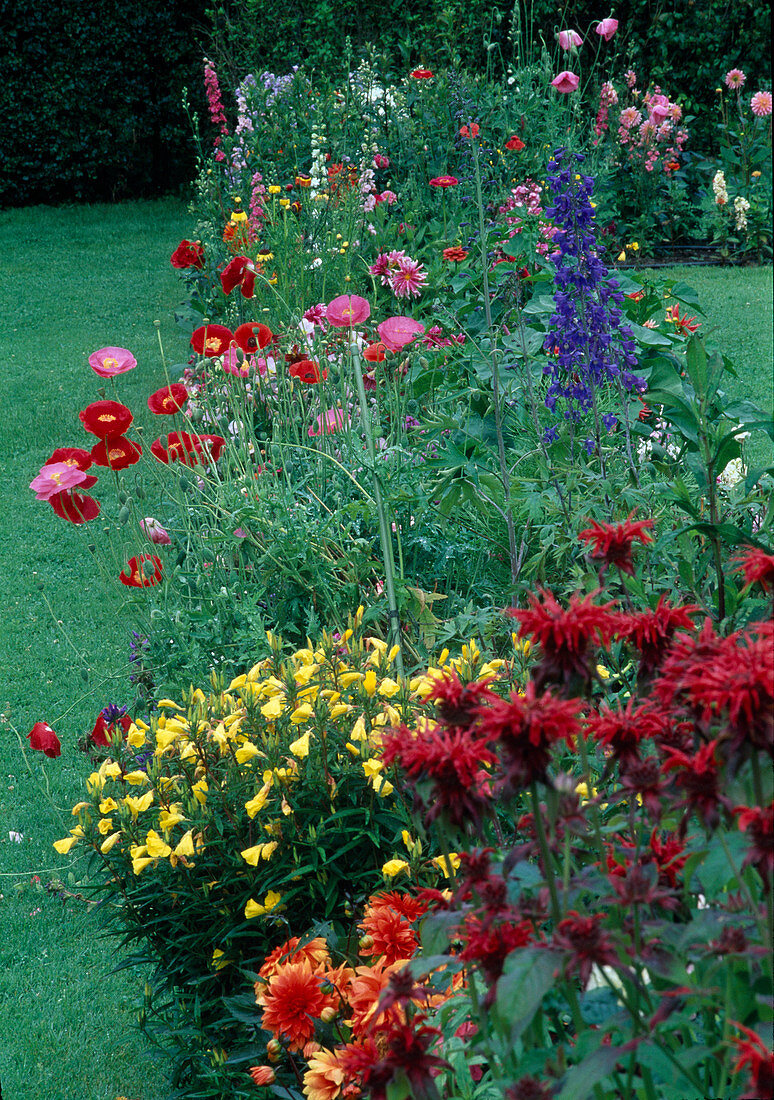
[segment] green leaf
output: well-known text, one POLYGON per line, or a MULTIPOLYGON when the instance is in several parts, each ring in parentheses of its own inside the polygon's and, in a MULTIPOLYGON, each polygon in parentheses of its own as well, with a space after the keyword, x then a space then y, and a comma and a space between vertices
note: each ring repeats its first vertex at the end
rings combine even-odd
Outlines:
POLYGON ((493 1014, 496 1025, 504 1037, 513 1043, 529 1025, 544 996, 552 989, 560 959, 558 953, 532 948, 513 951, 506 960, 503 973, 497 983, 497 994, 493 1014))
POLYGON ((673 347, 673 340, 652 329, 632 322, 628 322, 628 327, 631 328, 633 334, 638 343, 648 347, 673 347))
POLYGON ((617 1062, 626 1054, 624 1048, 605 1046, 601 1046, 580 1063, 569 1070, 565 1078, 565 1083, 556 1100, 587 1100, 591 1094, 594 1086, 613 1071, 617 1062))
POLYGON ((689 339, 686 352, 686 363, 688 375, 698 395, 705 395, 707 391, 708 368, 707 355, 702 339, 695 335, 689 339))
POLYGON ((688 284, 682 281, 677 281, 671 289, 671 295, 679 301, 685 304, 702 311, 701 304, 695 289, 688 284))

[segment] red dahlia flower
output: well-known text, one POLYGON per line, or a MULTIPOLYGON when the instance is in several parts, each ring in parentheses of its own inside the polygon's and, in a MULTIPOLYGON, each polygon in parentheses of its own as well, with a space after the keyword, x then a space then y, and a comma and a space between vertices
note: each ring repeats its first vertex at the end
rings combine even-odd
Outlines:
POLYGON ((156 555, 143 554, 138 556, 132 556, 128 561, 124 571, 119 574, 119 578, 122 584, 131 587, 147 587, 154 586, 159 583, 162 577, 162 562, 156 555))
POLYGON ((256 265, 248 256, 238 255, 231 260, 220 276, 222 286, 224 294, 228 295, 239 285, 243 297, 249 299, 253 297, 256 277, 256 265))
POLYGON ((461 263, 467 258, 468 252, 460 246, 453 246, 443 250, 443 256, 448 262, 461 263))
POLYGON ((204 267, 204 251, 200 241, 195 242, 183 239, 173 253, 170 259, 171 265, 177 269, 185 269, 192 268, 200 270, 204 267))
POLYGON ((123 436, 111 436, 95 445, 90 452, 95 465, 104 466, 116 471, 120 471, 138 462, 142 454, 142 448, 123 436))
POLYGON ((420 69, 415 70, 410 73, 411 77, 418 80, 429 79, 433 78, 434 75, 432 71, 425 69, 420 69))
POLYGON ((49 502, 57 516, 74 524, 79 525, 97 518, 100 513, 100 504, 91 497, 83 495, 73 491, 65 491, 50 497, 49 502))
POLYGON ((147 403, 150 410, 157 415, 173 415, 179 412, 188 401, 188 391, 182 383, 174 383, 156 391, 149 396, 147 403))
POLYGON ((652 538, 648 533, 655 523, 652 519, 634 521, 632 517, 634 513, 630 513, 625 522, 616 525, 591 521, 591 527, 580 532, 578 536, 579 541, 593 544, 590 553, 592 558, 603 561, 603 568, 612 564, 629 575, 633 575, 634 567, 631 555, 633 543, 638 540, 644 544, 652 542, 652 538))
POLYGON ((263 1009, 261 1026, 279 1039, 287 1039, 289 1052, 302 1051, 305 1045, 315 1036, 315 1019, 319 1019, 327 1007, 338 1008, 337 998, 331 994, 323 992, 324 975, 314 970, 308 960, 303 959, 298 962, 288 963, 280 967, 257 996, 258 1003, 263 1009))
POLYGON ((224 326, 216 324, 209 324, 198 328, 191 335, 191 345, 198 354, 211 358, 219 357, 225 353, 234 339, 232 332, 224 326))
POLYGON ((61 744, 53 729, 45 722, 36 722, 27 736, 31 749, 42 752, 51 759, 61 756, 61 744))
POLYGON ((99 439, 104 440, 109 436, 122 436, 133 422, 133 415, 128 407, 118 402, 107 400, 102 400, 91 404, 78 414, 86 431, 96 435, 99 439))
POLYGON ((273 333, 266 325, 255 322, 247 322, 237 327, 234 334, 234 339, 238 347, 246 354, 253 354, 259 349, 266 347, 273 337, 273 333))

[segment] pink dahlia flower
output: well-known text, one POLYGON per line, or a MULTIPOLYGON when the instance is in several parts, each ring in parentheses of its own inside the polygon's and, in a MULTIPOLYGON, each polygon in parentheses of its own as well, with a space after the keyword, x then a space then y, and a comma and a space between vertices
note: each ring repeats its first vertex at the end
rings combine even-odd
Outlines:
POLYGON ((732 69, 727 72, 724 79, 724 82, 729 89, 738 90, 742 88, 746 81, 746 75, 741 69, 732 69))
POLYGON ((89 365, 100 377, 109 378, 133 369, 138 365, 134 356, 127 349, 109 346, 92 353, 89 357, 89 365))
POLYGON ((416 297, 420 296, 422 288, 426 283, 426 274, 424 269, 418 261, 407 257, 398 262, 397 269, 391 273, 390 283, 396 298, 416 297))
POLYGON ((766 117, 772 115, 772 93, 765 91, 758 91, 752 97, 750 102, 752 113, 758 117, 766 117))
POLYGON ((558 74, 551 83, 554 88, 559 92, 563 94, 569 94, 577 90, 579 85, 579 76, 570 71, 565 70, 558 74))

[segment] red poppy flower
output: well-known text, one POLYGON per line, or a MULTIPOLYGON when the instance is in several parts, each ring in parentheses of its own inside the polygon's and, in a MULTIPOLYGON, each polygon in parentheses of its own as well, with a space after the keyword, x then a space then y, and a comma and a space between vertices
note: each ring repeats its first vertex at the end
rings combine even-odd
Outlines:
POLYGON ((290 376, 298 379, 307 384, 319 383, 321 379, 327 379, 328 373, 326 368, 321 371, 318 364, 308 359, 303 359, 292 364, 289 369, 290 376))
POLYGON ((171 265, 177 269, 183 269, 194 268, 200 271, 204 266, 204 253, 203 248, 200 242, 195 242, 183 239, 173 253, 170 259, 171 265))
POLYGON ((51 497, 49 501, 56 515, 74 524, 79 525, 97 518, 100 513, 100 504, 91 497, 83 495, 73 491, 64 491, 51 497))
POLYGON ((109 723, 105 721, 104 713, 101 711, 98 716, 93 729, 90 735, 90 739, 93 744, 102 747, 109 747, 110 740, 116 731, 116 726, 119 725, 124 733, 127 733, 132 724, 132 720, 128 714, 121 715, 117 720, 109 723))
POLYGON ((198 437, 184 431, 168 433, 165 443, 160 437, 151 444, 151 452, 157 460, 166 464, 173 462, 180 462, 185 465, 193 466, 198 463, 201 449, 198 437))
POLYGON ((209 324, 196 329, 193 333, 191 339, 191 345, 198 354, 208 357, 219 357, 225 353, 234 339, 232 332, 224 326, 216 324, 209 324))
POLYGON ((453 246, 443 250, 443 257, 449 262, 459 263, 465 260, 468 256, 468 252, 459 246, 453 246))
POLYGON ((99 439, 104 440, 109 436, 122 436, 133 422, 133 415, 128 407, 118 402, 107 400, 103 400, 92 403, 78 414, 86 431, 96 435, 99 439))
POLYGON ((248 299, 253 297, 256 273, 256 265, 248 256, 239 255, 229 262, 220 277, 224 294, 228 295, 239 285, 243 297, 248 299))
POLYGON ((525 143, 516 135, 512 135, 505 144, 505 149, 518 152, 525 148, 525 143))
POLYGON ((111 437, 101 441, 92 448, 91 456, 95 464, 107 467, 116 471, 122 470, 138 462, 142 454, 141 446, 132 442, 124 436, 111 437))
POLYGON ((237 327, 234 334, 234 339, 238 347, 247 354, 255 353, 259 349, 266 347, 273 337, 271 330, 265 325, 255 322, 247 322, 237 327))
POLYGON ((363 358, 370 362, 381 362, 385 359, 386 345, 381 342, 376 342, 368 345, 363 352, 363 358))
POLYGON ((218 435, 204 433, 195 437, 201 450, 202 455, 209 455, 213 461, 218 461, 226 442, 224 438, 218 435))
POLYGON ((444 189, 450 188, 458 185, 459 181, 456 177, 449 175, 443 175, 429 180, 429 185, 435 188, 444 189))
MULTIPOLYGON (((45 466, 59 461, 72 466, 82 471, 86 471, 92 466, 93 462, 89 451, 79 448, 62 447, 55 450, 47 461, 45 466)), ((97 483, 98 477, 88 474, 85 479, 78 484, 79 489, 88 489, 97 483)))
POLYGON ((480 129, 479 125, 472 122, 469 128, 467 124, 462 126, 459 131, 460 136, 467 138, 475 138, 478 134, 480 129))
POLYGON ((579 541, 593 544, 590 554, 592 558, 603 561, 603 569, 611 564, 617 567, 623 572, 633 576, 634 568, 632 557, 632 545, 637 539, 644 544, 654 541, 647 531, 655 525, 652 519, 633 521, 633 511, 624 522, 616 525, 591 521, 591 527, 580 532, 578 536, 579 541))
POLYGON ((180 411, 188 399, 188 391, 182 383, 174 383, 169 386, 159 389, 149 396, 147 403, 150 410, 157 415, 173 415, 180 411))
POLYGON ((61 755, 61 745, 57 736, 51 727, 45 722, 36 722, 27 736, 32 750, 41 751, 47 756, 51 758, 55 758, 61 755))
POLYGON ((425 69, 416 69, 410 73, 412 78, 419 80, 428 79, 432 79, 434 75, 432 71, 425 69))
POLYGON ((143 554, 138 556, 133 556, 129 559, 125 568, 119 575, 119 579, 123 585, 133 587, 147 587, 154 586, 159 583, 162 577, 162 562, 156 555, 143 554))

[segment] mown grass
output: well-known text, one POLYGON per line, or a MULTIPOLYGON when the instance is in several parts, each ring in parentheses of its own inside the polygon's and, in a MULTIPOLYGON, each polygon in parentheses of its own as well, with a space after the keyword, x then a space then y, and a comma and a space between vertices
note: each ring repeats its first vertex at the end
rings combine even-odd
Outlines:
MULTIPOLYGON (((69 894, 81 893, 84 869, 77 857, 59 858, 50 845, 72 825, 69 815, 89 766, 75 746, 104 704, 126 699, 127 631, 132 621, 118 591, 102 586, 87 544, 102 534, 99 521, 84 532, 62 522, 28 490, 29 482, 56 445, 85 443, 76 412, 97 397, 99 382, 87 366, 88 353, 108 343, 131 348, 140 366, 115 383, 115 395, 137 411, 162 381, 154 321, 158 317, 170 361, 186 357, 186 338, 173 326, 172 309, 182 297, 182 288, 167 260, 173 248, 191 227, 182 203, 162 202, 65 209, 36 208, 0 214, 0 402, 4 425, 0 437, 0 566, 3 578, 3 620, 0 632, 0 706, 7 716, 0 729, 0 973, 0 1080, 6 1097, 28 1100, 112 1100, 120 1094, 141 1100, 165 1100, 164 1080, 143 1056, 143 1042, 133 1028, 142 973, 110 974, 117 960, 112 941, 100 938, 100 917, 80 899, 46 892, 45 885, 59 879, 69 894), (41 718, 53 725, 63 741, 63 757, 52 761, 28 754, 30 775, 12 726, 23 736, 41 718), (22 834, 21 844, 11 840, 9 833, 22 834)), ((740 368, 739 392, 771 404, 771 269, 688 269, 669 272, 697 287, 716 340, 740 368)))

